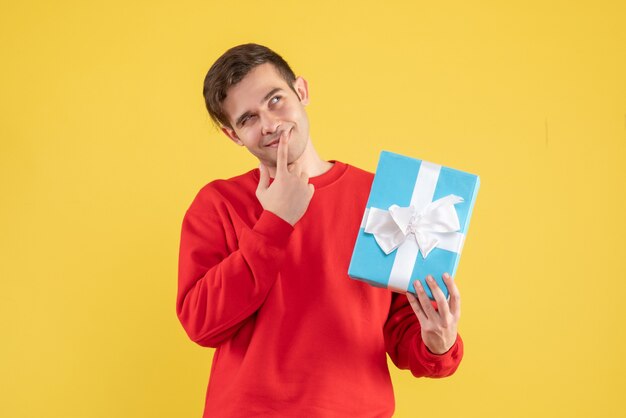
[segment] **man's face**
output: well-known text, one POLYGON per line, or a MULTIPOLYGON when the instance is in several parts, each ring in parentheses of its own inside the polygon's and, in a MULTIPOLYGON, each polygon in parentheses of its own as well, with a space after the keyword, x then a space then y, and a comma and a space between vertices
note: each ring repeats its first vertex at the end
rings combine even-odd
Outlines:
POLYGON ((264 164, 269 167, 276 167, 277 158, 278 140, 282 131, 286 131, 288 138, 289 164, 295 161, 303 154, 309 140, 309 122, 304 108, 308 101, 308 91, 306 81, 300 77, 295 80, 293 91, 271 63, 265 63, 254 68, 238 83, 229 89, 223 107, 233 128, 223 127, 224 133, 236 143, 245 147, 264 164))

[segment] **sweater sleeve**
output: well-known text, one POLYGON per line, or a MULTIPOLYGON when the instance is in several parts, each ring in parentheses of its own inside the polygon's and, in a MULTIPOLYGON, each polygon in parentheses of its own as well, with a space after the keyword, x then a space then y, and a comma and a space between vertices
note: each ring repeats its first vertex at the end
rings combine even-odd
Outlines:
POLYGON ((438 355, 429 351, 421 337, 421 328, 418 320, 405 294, 393 293, 389 316, 384 327, 384 333, 386 349, 394 364, 401 369, 409 369, 415 377, 426 377, 439 378, 451 375, 456 371, 463 356, 463 341, 458 333, 455 343, 446 353, 438 355))
POLYGON ((178 289, 176 306, 178 318, 191 340, 202 346, 216 347, 231 337, 261 306, 279 274, 279 270, 293 226, 271 212, 263 211, 253 228, 245 227, 236 233, 230 213, 220 203, 211 200, 200 204, 197 197, 183 218, 179 257, 178 289))

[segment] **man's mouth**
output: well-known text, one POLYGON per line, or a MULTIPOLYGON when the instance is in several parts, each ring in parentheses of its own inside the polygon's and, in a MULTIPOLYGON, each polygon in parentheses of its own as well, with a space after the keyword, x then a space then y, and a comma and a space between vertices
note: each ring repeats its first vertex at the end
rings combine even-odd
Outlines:
MULTIPOLYGON (((277 148, 279 144, 280 137, 280 133, 277 137, 263 147, 277 148)), ((290 137, 291 131, 290 129, 287 133, 288 137, 289 135, 290 137)))

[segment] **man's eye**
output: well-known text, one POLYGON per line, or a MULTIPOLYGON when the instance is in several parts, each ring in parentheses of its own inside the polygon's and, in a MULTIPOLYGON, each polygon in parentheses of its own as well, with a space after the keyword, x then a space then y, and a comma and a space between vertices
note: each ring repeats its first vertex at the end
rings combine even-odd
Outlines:
POLYGON ((279 96, 274 96, 270 101, 271 104, 274 104, 278 102, 279 100, 280 102, 281 97, 279 96))

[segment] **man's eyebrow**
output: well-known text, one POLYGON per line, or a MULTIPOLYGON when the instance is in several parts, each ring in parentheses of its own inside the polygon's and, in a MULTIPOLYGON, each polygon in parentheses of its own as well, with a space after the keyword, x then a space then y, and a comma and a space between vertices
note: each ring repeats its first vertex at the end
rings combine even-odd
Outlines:
MULTIPOLYGON (((277 87, 272 89, 269 93, 268 92, 260 102, 260 104, 261 104, 268 100, 276 93, 280 91, 283 91, 283 89, 279 87, 277 87)), ((245 118, 250 115, 250 111, 247 111, 241 115, 236 121, 236 125, 239 126, 244 119, 245 118)))
POLYGON ((271 96, 280 91, 282 91, 282 89, 278 87, 273 89, 261 100, 260 104, 270 99, 271 96))

